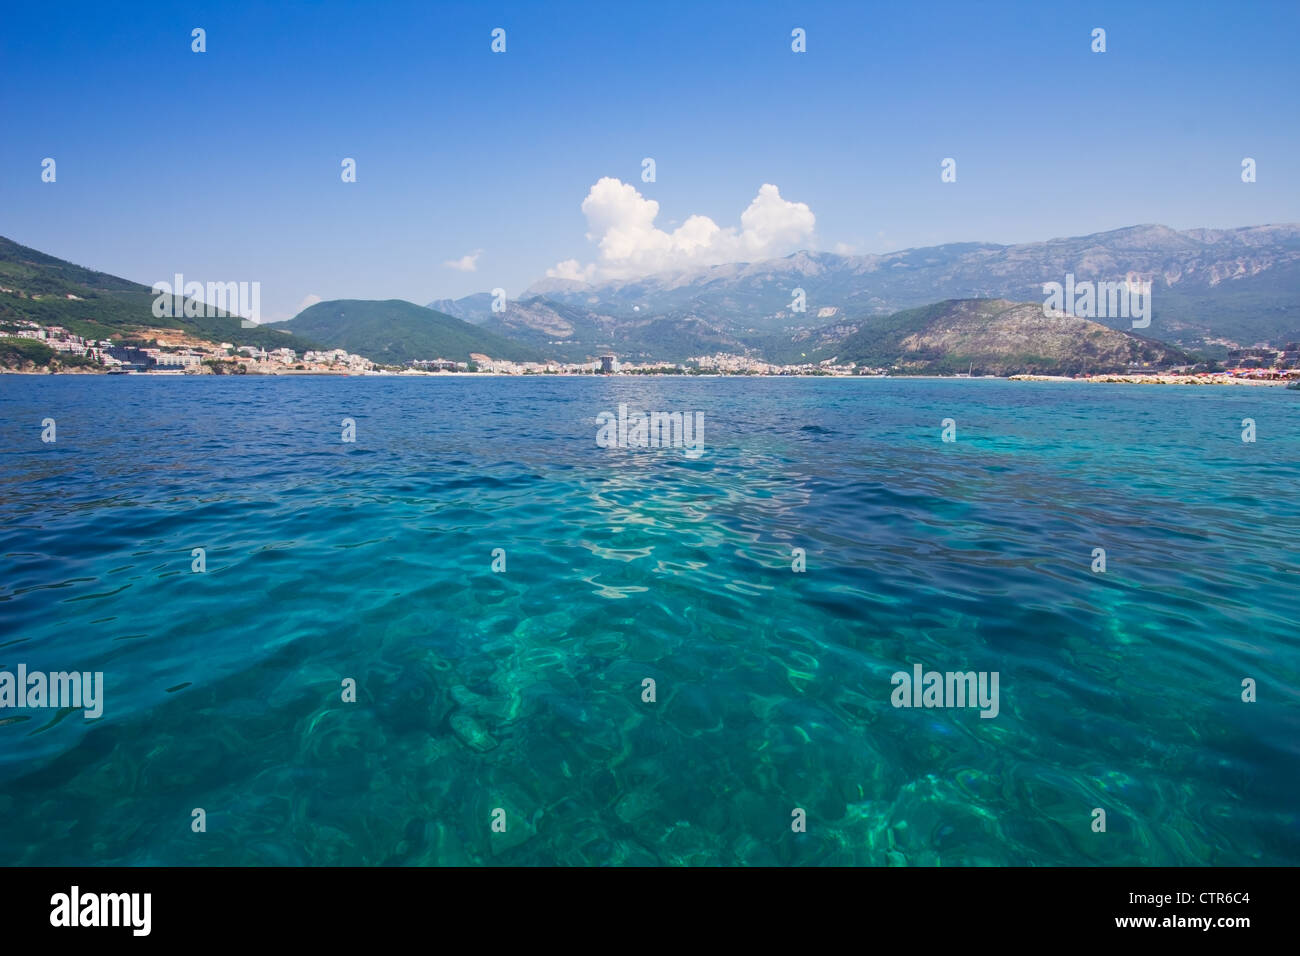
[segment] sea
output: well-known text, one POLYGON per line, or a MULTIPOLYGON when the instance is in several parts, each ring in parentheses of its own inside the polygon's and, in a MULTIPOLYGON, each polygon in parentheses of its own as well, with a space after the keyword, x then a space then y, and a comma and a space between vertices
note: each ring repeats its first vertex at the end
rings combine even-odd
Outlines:
POLYGON ((0 376, 0 672, 99 674, 99 717, 65 700, 24 707, 0 696, 0 860, 9 865, 1222 866, 1300 863, 1300 394, 1276 388, 1163 386, 963 379, 611 376, 278 377, 0 376), (696 416, 700 452, 596 439, 619 409, 696 416), (997 713, 941 692, 924 701, 899 681, 926 673, 997 676, 997 713))

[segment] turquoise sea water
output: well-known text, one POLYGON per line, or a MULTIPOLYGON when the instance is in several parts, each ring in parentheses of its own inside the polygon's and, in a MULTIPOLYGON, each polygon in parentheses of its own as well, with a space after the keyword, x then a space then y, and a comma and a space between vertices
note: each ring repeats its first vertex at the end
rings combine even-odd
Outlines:
POLYGON ((1300 864, 1300 501, 1300 395, 1279 389, 1146 387, 969 380, 2 377, 0 388, 0 669, 103 671, 104 717, 32 709, 0 711, 0 857, 6 864, 712 864, 863 865, 1300 864), (596 448, 596 416, 622 402, 646 411, 703 412, 705 453, 596 448), (1001 710, 893 708, 891 674, 919 663, 939 671, 998 671, 1001 710), (191 549, 206 548, 207 573, 191 572, 191 549), (956 420, 957 442, 940 441, 942 418, 956 420), (56 419, 57 443, 40 442, 45 417, 56 419), (792 548, 806 549, 807 572, 791 571, 792 548), (356 679, 357 702, 341 701, 341 680, 356 679), (1242 702, 1242 679, 1257 681, 1258 702, 1242 702), (341 441, 341 419, 356 420, 356 443, 341 441), (793 809, 807 812, 807 833, 791 832, 793 809), (1242 419, 1255 419, 1258 441, 1241 441, 1242 419), (192 809, 206 810, 207 832, 191 831, 192 809), (1093 808, 1106 810, 1107 832, 1092 832, 1093 808), (505 809, 506 833, 490 831, 494 808, 505 809), (656 680, 657 701, 642 702, 643 679, 656 680), (1096 547, 1106 549, 1107 571, 1091 571, 1096 547), (506 551, 506 573, 491 571, 495 548, 506 551))

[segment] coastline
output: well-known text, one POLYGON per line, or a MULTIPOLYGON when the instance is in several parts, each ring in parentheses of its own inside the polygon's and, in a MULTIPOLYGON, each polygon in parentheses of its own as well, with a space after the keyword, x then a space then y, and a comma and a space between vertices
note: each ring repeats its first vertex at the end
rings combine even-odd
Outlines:
POLYGON ((1207 375, 1143 374, 1104 374, 1077 378, 1066 376, 1020 375, 1008 376, 1006 380, 1017 381, 1050 382, 1081 382, 1109 384, 1220 386, 1262 386, 1285 387, 1291 381, 1300 381, 1300 376, 1289 379, 1266 379, 1237 377, 1219 374, 1207 375))
MULTIPOLYGON (((844 375, 700 373, 672 375, 641 375, 615 372, 607 374, 543 374, 539 373, 422 371, 374 372, 287 369, 273 372, 262 371, 239 373, 188 373, 177 371, 128 372, 116 377, 149 378, 240 378, 255 379, 285 377, 400 378, 428 377, 462 379, 498 378, 601 379, 699 379, 703 378, 892 380, 942 381, 946 380, 1151 385, 1285 387, 1300 380, 1300 376, 1272 379, 1237 377, 1221 374, 1198 375, 1154 374, 1104 374, 1080 377, 1027 374, 1003 376, 929 375, 844 375)), ((41 377, 60 376, 106 376, 111 373, 98 369, 78 368, 53 372, 47 369, 18 369, 0 368, 0 375, 41 377)))

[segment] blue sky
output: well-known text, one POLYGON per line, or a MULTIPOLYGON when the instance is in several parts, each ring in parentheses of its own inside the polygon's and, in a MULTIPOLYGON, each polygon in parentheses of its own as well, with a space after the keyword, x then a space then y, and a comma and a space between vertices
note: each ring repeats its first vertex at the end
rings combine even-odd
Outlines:
POLYGON ((654 232, 625 232, 619 215, 646 216, 631 190, 659 204, 654 229, 670 234, 693 216, 709 217, 724 237, 711 247, 680 252, 675 264, 748 247, 775 254, 802 248, 875 252, 955 241, 1027 242, 1156 221, 1179 229, 1300 221, 1299 58, 1295 53, 1300 3, 1184 3, 968 4, 770 3, 258 4, 9 5, 0 44, 0 234, 80 264, 138 280, 260 281, 264 319, 287 318, 308 298, 405 298, 419 303, 501 287, 513 296, 565 260, 597 277, 658 262, 637 244, 669 241, 654 232), (615 268, 592 239, 583 199, 606 176, 630 187, 606 190, 597 240, 613 229, 631 249, 615 268), (765 183, 775 186, 793 225, 751 231, 741 219, 765 183), (940 183, 940 161, 957 160, 957 183, 940 183), (342 158, 357 159, 357 183, 340 181, 342 158), (207 53, 190 52, 193 27, 207 30, 207 53), (507 30, 506 54, 489 51, 494 27, 507 30), (1257 160, 1258 182, 1242 184, 1240 162, 1257 160), (44 157, 57 160, 57 182, 40 182, 44 157), (807 53, 792 53, 790 32, 807 30, 807 53), (1090 51, 1094 27, 1106 29, 1107 53, 1090 51), (656 182, 641 182, 642 158, 656 160, 656 182), (446 266, 478 251, 474 272, 446 266))

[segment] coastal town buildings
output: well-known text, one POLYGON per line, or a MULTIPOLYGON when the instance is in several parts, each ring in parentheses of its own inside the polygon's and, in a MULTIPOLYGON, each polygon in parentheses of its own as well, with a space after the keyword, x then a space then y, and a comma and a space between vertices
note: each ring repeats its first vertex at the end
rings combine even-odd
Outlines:
MULTIPOLYGON (((60 355, 80 356, 79 370, 164 374, 204 374, 215 372, 246 374, 392 374, 595 375, 599 374, 640 375, 671 374, 685 375, 842 376, 880 376, 898 374, 899 370, 826 360, 793 364, 775 364, 752 356, 727 353, 694 356, 681 362, 624 360, 611 353, 598 354, 583 362, 538 361, 518 362, 472 352, 464 362, 439 356, 386 367, 340 348, 303 351, 301 355, 287 346, 272 349, 251 345, 201 343, 179 332, 173 339, 159 334, 146 343, 88 339, 58 325, 43 326, 29 320, 11 320, 0 326, 0 337, 36 340, 60 355)), ((1300 381, 1300 342, 1278 347, 1264 346, 1230 349, 1222 365, 1154 368, 1134 365, 1121 374, 1077 376, 1115 380, 1119 377, 1186 379, 1190 381, 1300 381)))
POLYGON ((75 334, 60 326, 43 326, 28 320, 11 320, 0 331, 0 336, 37 341, 59 354, 80 356, 106 371, 164 374, 201 374, 219 367, 242 370, 246 374, 322 373, 353 374, 368 372, 376 366, 368 359, 339 349, 305 352, 300 359, 294 349, 280 348, 269 351, 256 346, 235 347, 232 343, 194 344, 195 340, 179 334, 175 340, 166 340, 161 336, 151 339, 149 345, 111 340, 93 340, 75 334))

